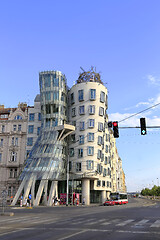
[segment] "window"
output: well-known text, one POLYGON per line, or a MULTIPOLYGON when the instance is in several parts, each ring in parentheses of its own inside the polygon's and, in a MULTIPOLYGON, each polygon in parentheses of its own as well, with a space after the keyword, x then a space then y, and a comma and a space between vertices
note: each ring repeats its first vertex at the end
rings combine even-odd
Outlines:
POLYGON ((75 100, 74 99, 74 93, 71 93, 71 104, 74 104, 75 100))
POLYGON ((81 158, 83 157, 83 149, 78 149, 78 157, 81 158))
POLYGON ((94 133, 90 133, 89 131, 88 136, 88 142, 93 142, 94 140, 94 133))
POLYGON ((17 168, 15 168, 14 171, 14 178, 17 178, 17 168))
POLYGON ((33 139, 34 138, 30 137, 28 138, 27 139, 27 146, 32 146, 33 144, 33 139))
POLYGON ((28 133, 30 134, 34 132, 34 125, 29 125, 28 128, 28 133))
POLYGON ((52 121, 52 125, 53 127, 58 126, 58 119, 57 118, 53 118, 52 121))
POLYGON ((73 170, 72 169, 72 163, 73 162, 69 161, 69 171, 73 170))
POLYGON ((17 153, 13 151, 12 153, 11 151, 10 161, 12 162, 16 162, 17 158, 17 153))
POLYGON ((107 165, 108 161, 107 162, 107 157, 105 155, 105 160, 104 164, 107 165))
POLYGON ((15 140, 15 146, 18 146, 18 137, 16 137, 15 140))
POLYGON ((42 127, 37 127, 37 136, 39 136, 41 128, 42 127))
POLYGON ((23 126, 19 125, 18 126, 18 131, 21 131, 21 127, 23 126))
POLYGON ((9 177, 12 178, 13 178, 13 169, 11 167, 9 177))
POLYGON ((101 162, 105 161, 104 160, 104 154, 102 152, 101 157, 101 162))
POLYGON ((105 101, 105 93, 102 91, 101 90, 100 97, 100 102, 104 103, 105 101))
POLYGON ((74 143, 76 141, 75 134, 72 134, 70 138, 72 140, 70 141, 74 143))
POLYGON ((94 119, 89 119, 89 126, 87 127, 91 128, 94 128, 94 119))
POLYGON ((17 125, 13 125, 13 131, 16 131, 17 127, 17 125))
POLYGON ((82 170, 81 165, 80 161, 79 163, 78 161, 76 164, 76 172, 80 172, 82 170))
POLYGON ((101 159, 102 151, 98 149, 97 158, 100 159, 101 159))
POLYGON ((5 125, 2 125, 2 132, 6 131, 5 130, 5 125))
POLYGON ((78 99, 79 101, 83 101, 84 99, 84 97, 83 90, 79 90, 78 93, 78 99))
POLYGON ((45 99, 46 101, 51 100, 51 92, 46 92, 45 95, 45 99))
POLYGON ((100 123, 99 121, 98 126, 98 131, 101 131, 99 132, 103 131, 103 123, 100 123))
POLYGON ((84 135, 79 135, 79 144, 84 144, 84 135))
POLYGON ((72 125, 76 127, 76 121, 72 121, 72 125))
POLYGON ((83 121, 84 122, 80 122, 79 125, 80 131, 85 130, 85 122, 83 121))
POLYGON ((69 151, 69 155, 70 157, 74 157, 74 148, 70 148, 69 151))
POLYGON ((14 145, 14 137, 12 137, 12 143, 10 144, 14 145))
POLYGON ((52 86, 51 85, 50 79, 50 75, 46 75, 44 80, 45 88, 48 87, 52 86))
POLYGON ((56 78, 56 75, 53 79, 53 87, 59 87, 59 78, 56 78))
POLYGON ((57 91, 53 91, 53 101, 59 100, 59 92, 57 91))
POLYGON ((9 186, 8 189, 8 196, 11 197, 11 186, 9 186))
POLYGON ((0 139, 0 147, 3 147, 3 139, 0 139))
POLYGON ((80 115, 85 114, 85 109, 84 104, 83 106, 79 106, 79 113, 80 115))
POLYGON ((103 137, 102 136, 98 136, 98 145, 102 145, 103 143, 103 137))
POLYGON ((106 141, 109 141, 109 134, 106 134, 106 141))
POLYGON ((106 95, 105 105, 108 107, 108 96, 106 95))
POLYGON ((93 156, 94 154, 94 147, 89 146, 87 149, 88 156, 93 156))
POLYGON ((29 116, 29 121, 34 121, 34 113, 30 113, 29 116))
POLYGON ((38 113, 38 121, 41 121, 41 113, 38 113))
POLYGON ((105 181, 102 181, 102 187, 105 187, 105 181))
POLYGON ((87 160, 87 170, 93 170, 94 168, 94 164, 93 160, 87 160))
POLYGON ((105 152, 108 153, 108 145, 105 145, 105 152))
POLYGON ((21 120, 22 118, 22 116, 18 115, 17 116, 16 115, 14 119, 17 120, 21 120))
POLYGON ((89 105, 89 114, 91 115, 95 114, 95 105, 89 105))
POLYGON ((96 89, 90 89, 90 100, 95 100, 96 98, 96 89))
POLYGON ((99 114, 100 116, 104 116, 104 109, 105 108, 101 107, 99 109, 99 114))
POLYGON ((101 186, 101 181, 99 180, 97 180, 97 187, 101 186))
POLYGON ((2 161, 2 153, 0 153, 0 164, 2 161))
POLYGON ((72 108, 72 114, 71 112, 73 118, 74 117, 76 116, 76 108, 74 108, 76 107, 72 108))
POLYGON ((107 182, 107 187, 109 187, 110 186, 110 182, 108 180, 107 182))

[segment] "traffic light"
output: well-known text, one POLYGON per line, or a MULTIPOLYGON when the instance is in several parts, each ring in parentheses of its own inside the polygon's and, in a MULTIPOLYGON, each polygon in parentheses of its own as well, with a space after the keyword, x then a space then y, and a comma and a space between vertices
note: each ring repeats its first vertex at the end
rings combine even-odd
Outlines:
POLYGON ((118 123, 117 121, 113 122, 112 121, 113 127, 113 132, 114 138, 119 138, 119 134, 118 123))
POLYGON ((140 118, 140 123, 141 131, 141 135, 146 135, 147 134, 146 127, 146 123, 145 118, 140 118))
POLYGON ((108 124, 108 128, 112 128, 112 121, 109 121, 108 124))

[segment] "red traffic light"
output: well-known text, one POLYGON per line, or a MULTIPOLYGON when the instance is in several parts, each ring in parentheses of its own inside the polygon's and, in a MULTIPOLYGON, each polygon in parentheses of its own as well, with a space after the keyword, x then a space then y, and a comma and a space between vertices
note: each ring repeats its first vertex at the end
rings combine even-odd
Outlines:
POLYGON ((116 122, 114 122, 112 123, 114 127, 117 127, 118 125, 118 123, 116 122))

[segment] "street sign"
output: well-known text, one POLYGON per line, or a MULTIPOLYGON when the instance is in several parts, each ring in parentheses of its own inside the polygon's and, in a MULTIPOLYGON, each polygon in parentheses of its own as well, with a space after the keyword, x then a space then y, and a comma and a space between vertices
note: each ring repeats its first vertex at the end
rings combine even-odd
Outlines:
POLYGON ((29 198, 31 201, 32 196, 33 195, 29 194, 29 198))

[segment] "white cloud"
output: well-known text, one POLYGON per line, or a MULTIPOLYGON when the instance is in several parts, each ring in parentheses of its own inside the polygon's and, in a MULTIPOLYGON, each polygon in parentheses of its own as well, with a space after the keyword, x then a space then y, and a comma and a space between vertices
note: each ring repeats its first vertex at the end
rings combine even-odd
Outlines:
POLYGON ((148 75, 147 76, 148 81, 149 79, 149 84, 157 86, 160 86, 160 78, 152 75, 150 74, 148 75))

